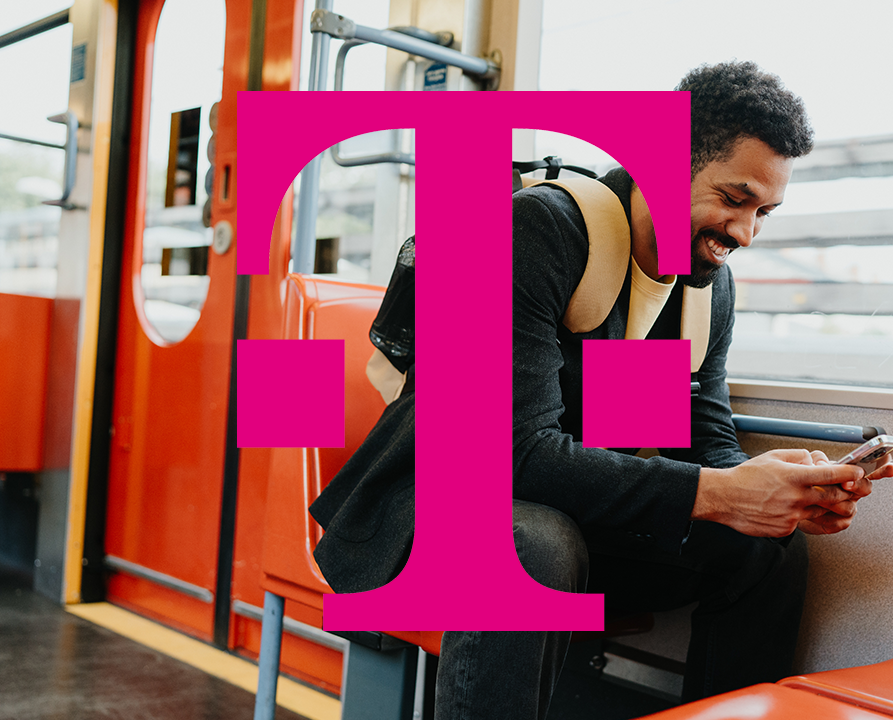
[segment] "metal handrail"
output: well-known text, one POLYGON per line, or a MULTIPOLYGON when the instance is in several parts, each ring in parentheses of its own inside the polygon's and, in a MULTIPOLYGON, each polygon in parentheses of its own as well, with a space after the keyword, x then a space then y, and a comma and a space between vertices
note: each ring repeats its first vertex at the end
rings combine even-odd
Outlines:
POLYGON ((69 9, 66 9, 17 29, 6 33, 0 36, 0 48, 3 48, 69 23, 69 9))
MULTIPOLYGON (((357 24, 351 20, 328 10, 318 9, 311 14, 311 33, 323 33, 341 40, 359 40, 373 43, 396 49, 434 61, 457 67, 467 74, 471 75, 483 81, 498 82, 501 71, 499 64, 490 59, 471 56, 430 41, 424 40, 407 33, 402 28, 380 30, 357 24)), ((495 85, 491 85, 491 89, 495 89, 495 85)))
POLYGON ((62 197, 58 200, 51 200, 43 201, 43 204, 61 207, 68 210, 75 209, 76 205, 67 201, 75 185, 77 164, 77 149, 78 121, 76 116, 70 109, 63 113, 48 117, 49 121, 66 125, 66 141, 63 147, 65 151, 64 171, 63 173, 64 181, 62 197))
POLYGON ((856 426, 802 421, 736 414, 732 414, 732 419, 737 431, 758 433, 846 443, 861 443, 871 439, 877 435, 886 434, 884 428, 876 426, 856 426))
POLYGON ((11 141, 30 144, 57 149, 65 149, 65 144, 52 143, 52 142, 18 136, 2 133, 0 133, 0 139, 10 140, 11 141))
POLYGON ((17 142, 64 150, 65 156, 63 175, 63 188, 62 197, 57 200, 45 200, 42 204, 61 207, 69 210, 77 208, 68 199, 74 187, 76 177, 77 133, 79 126, 78 119, 70 109, 62 113, 48 117, 47 120, 66 125, 66 139, 64 143, 60 144, 34 139, 0 133, 0 138, 17 142))
MULTIPOLYGON (((389 163, 415 165, 415 159, 413 154, 398 152, 382 153, 349 157, 341 156, 340 151, 340 142, 330 148, 331 155, 335 163, 343 167, 353 167, 389 163)), ((347 40, 342 45, 336 58, 334 85, 334 91, 343 91, 343 83, 344 67, 347 53, 354 47, 368 43, 364 40, 347 40)), ((400 31, 411 29, 405 28, 400 31)))
MULTIPOLYGON (((351 47, 364 43, 373 43, 455 67, 485 83, 490 90, 497 89, 501 71, 497 54, 492 58, 482 58, 470 56, 444 46, 452 43, 451 33, 433 33, 416 28, 403 27, 381 30, 359 25, 347 18, 331 11, 332 0, 317 0, 310 22, 312 38, 309 91, 325 91, 329 41, 332 37, 352 43, 347 49, 342 48, 338 56, 341 68, 338 74, 339 90, 343 83, 344 57, 351 47)), ((294 272, 311 273, 313 267, 321 156, 317 156, 306 165, 301 173, 301 183, 296 214, 296 231, 291 252, 294 272)), ((375 156, 344 158, 335 145, 332 156, 339 165, 348 166, 388 163, 414 164, 414 156, 402 153, 387 153, 375 156)))
MULTIPOLYGON (((449 48, 453 41, 453 34, 449 32, 435 33, 414 27, 397 27, 381 30, 359 25, 345 17, 324 9, 316 9, 311 16, 311 32, 324 34, 344 41, 336 58, 334 91, 343 90, 344 68, 347 54, 352 48, 369 43, 390 47, 440 63, 460 68, 464 72, 489 83, 498 83, 500 72, 499 65, 489 59, 474 57, 449 48)), ((401 152, 392 152, 350 157, 341 156, 339 142, 330 149, 334 162, 343 167, 352 167, 388 163, 415 165, 414 155, 401 152)))
MULTIPOLYGON (((313 271, 315 248, 315 237, 319 192, 319 181, 322 155, 319 155, 308 162, 301 172, 301 181, 296 212, 296 230, 291 249, 291 255, 294 272, 309 273, 313 271)), ((308 91, 325 91, 330 36, 324 33, 315 33, 312 38, 308 91)), ((316 10, 331 8, 332 0, 316 0, 316 10)))

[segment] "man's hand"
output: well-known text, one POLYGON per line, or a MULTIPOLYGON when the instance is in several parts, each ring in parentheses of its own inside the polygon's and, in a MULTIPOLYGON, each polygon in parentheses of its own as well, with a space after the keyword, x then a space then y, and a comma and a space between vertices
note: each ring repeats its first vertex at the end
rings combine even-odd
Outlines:
MULTIPOLYGON (((851 493, 851 500, 829 508, 820 512, 814 518, 801 521, 798 527, 804 532, 811 534, 830 534, 842 531, 849 527, 857 510, 856 501, 870 494, 872 489, 872 481, 887 477, 893 477, 893 461, 889 454, 884 464, 877 468, 870 474, 857 481, 846 482, 842 485, 843 489, 851 493)), ((829 464, 828 458, 822 453, 813 451, 812 456, 815 464, 829 464)))
POLYGON ((867 478, 872 481, 884 478, 889 478, 893 477, 893 453, 888 453, 884 459, 884 463, 873 471, 867 478))
MULTIPOLYGON (((814 517, 802 520, 798 525, 800 530, 809 534, 831 534, 839 532, 848 528, 854 518, 857 508, 856 501, 870 494, 872 489, 871 482, 868 478, 863 476, 860 480, 845 482, 841 487, 850 493, 850 499, 834 505, 824 507, 816 506, 812 509, 816 513, 814 517)), ((830 461, 822 451, 813 451, 810 455, 811 459, 815 465, 831 465, 830 461)))
POLYGON ((864 472, 856 466, 829 464, 822 453, 811 454, 805 450, 775 450, 756 457, 734 468, 726 469, 702 468, 692 518, 723 523, 745 534, 754 536, 785 537, 805 521, 814 523, 806 527, 824 532, 835 532, 849 525, 855 512, 855 499, 870 492, 870 483, 863 482, 864 472), (849 484, 850 490, 843 489, 845 484, 849 484))

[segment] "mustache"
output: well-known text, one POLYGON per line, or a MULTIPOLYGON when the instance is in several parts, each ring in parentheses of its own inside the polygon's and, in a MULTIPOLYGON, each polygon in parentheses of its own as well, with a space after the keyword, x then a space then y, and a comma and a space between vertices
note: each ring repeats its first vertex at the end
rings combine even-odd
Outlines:
POLYGON ((713 229, 704 229, 698 233, 698 237, 709 238, 729 249, 734 250, 739 248, 740 244, 731 237, 713 229))

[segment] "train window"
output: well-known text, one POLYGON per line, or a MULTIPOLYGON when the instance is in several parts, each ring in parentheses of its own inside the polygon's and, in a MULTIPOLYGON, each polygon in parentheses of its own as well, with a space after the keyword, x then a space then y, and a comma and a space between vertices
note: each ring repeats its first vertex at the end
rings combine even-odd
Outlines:
MULTIPOLYGON (((62 198, 63 189, 64 150, 59 147, 65 143, 65 126, 46 120, 68 109, 72 32, 71 25, 67 24, 0 49, 0 133, 8 138, 0 138, 0 292, 51 297, 56 295, 58 236, 62 210, 57 206, 43 205, 42 201, 62 198)), ((14 28, 35 18, 18 15, 14 28)), ((3 25, 10 21, 4 12, 3 25)))
POLYGON ((198 321, 210 284, 208 273, 208 249, 213 240, 206 213, 203 220, 203 210, 208 198, 206 182, 213 152, 212 133, 212 111, 221 94, 224 43, 225 7, 223 0, 168 0, 163 7, 156 32, 153 62, 145 206, 145 223, 142 241, 142 264, 139 276, 146 320, 166 342, 176 342, 185 338, 198 321))
MULTIPOLYGON (((329 151, 323 154, 320 176, 318 212, 316 228, 317 245, 314 273, 334 274, 348 281, 387 284, 398 248, 413 231, 413 211, 414 168, 399 164, 378 164, 344 167, 337 165, 329 151), (380 263, 373 262, 377 246, 386 248, 380 263), (396 193, 382 191, 396 186, 396 193)), ((339 145, 339 155, 349 158, 387 153, 398 149, 408 153, 413 153, 412 134, 409 130, 375 132, 349 139, 339 145)), ((300 175, 295 184, 296 210, 300 175)))
POLYGON ((670 90, 688 70, 704 63, 747 59, 780 76, 788 87, 803 98, 816 132, 816 148, 810 156, 797 160, 783 206, 774 211, 752 247, 729 258, 738 288, 736 333, 728 365, 731 377, 883 387, 893 386, 893 238, 893 94, 878 90, 875 68, 893 67, 893 50, 886 33, 893 20, 893 6, 885 0, 854 0, 838 12, 808 13, 799 6, 756 0, 743 11, 726 11, 705 0, 680 0, 674 3, 632 0, 619 11, 613 5, 582 0, 552 0, 544 6, 539 87, 545 90, 670 90), (570 63, 566 48, 593 48, 586 57, 581 50, 570 63))
MULTIPOLYGON (((387 285, 399 247, 414 230, 414 168, 406 165, 384 164, 342 167, 335 163, 329 151, 322 159, 317 226, 317 246, 315 272, 332 273, 351 281, 387 285)), ((402 59, 399 67, 390 65, 386 48, 372 44, 355 47, 345 58, 343 81, 344 90, 368 90, 402 89, 409 75, 407 59, 402 59)), ((414 141, 412 130, 369 133, 340 143, 340 155, 350 157, 397 151, 412 153, 414 141)), ((360 24, 383 29, 389 25, 390 0, 338 0, 333 9, 360 24)), ((311 52, 310 33, 305 31, 302 52, 300 88, 308 89, 311 52)), ((342 42, 331 41, 325 89, 333 90, 336 58, 342 42)), ((304 29, 309 28, 313 3, 305 3, 304 29)), ((295 183, 296 207, 300 176, 295 183)))

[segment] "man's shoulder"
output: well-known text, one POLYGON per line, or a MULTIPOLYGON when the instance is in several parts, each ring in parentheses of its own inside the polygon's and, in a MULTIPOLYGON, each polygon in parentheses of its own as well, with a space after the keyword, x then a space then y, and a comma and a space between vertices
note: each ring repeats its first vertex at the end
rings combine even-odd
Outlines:
POLYGON ((723 265, 716 277, 712 285, 712 293, 713 317, 715 321, 726 317, 733 312, 735 299, 735 282, 731 271, 728 265, 723 265))
POLYGON ((569 193, 560 187, 555 185, 542 183, 521 189, 513 194, 513 207, 515 212, 541 212, 546 210, 557 216, 571 214, 579 215, 580 211, 576 203, 569 193))
POLYGON ((733 276, 730 267, 725 263, 721 268, 714 282, 714 294, 724 295, 729 297, 733 295, 735 284, 733 276))
POLYGON ((580 243, 588 246, 586 225, 582 212, 570 194, 561 188, 553 185, 540 184, 523 189, 513 194, 513 222, 516 238, 521 239, 530 231, 537 235, 541 234, 545 228, 552 226, 572 245, 580 243))

